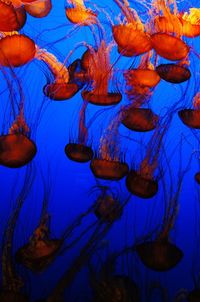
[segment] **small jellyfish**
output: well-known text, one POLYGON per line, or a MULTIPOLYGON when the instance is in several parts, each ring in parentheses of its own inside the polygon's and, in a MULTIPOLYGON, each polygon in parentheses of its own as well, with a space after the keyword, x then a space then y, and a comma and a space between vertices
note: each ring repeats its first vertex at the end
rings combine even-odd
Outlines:
POLYGON ((5 33, 1 34, 0 43, 0 65, 5 66, 10 67, 8 66, 15 67, 22 66, 28 63, 33 60, 36 52, 36 49, 35 44, 33 40, 27 36, 22 34, 18 34, 17 32, 12 32, 14 33, 5 33))
POLYGON ((200 34, 200 9, 198 8, 190 8, 189 10, 189 14, 188 12, 184 12, 179 14, 179 18, 182 24, 182 34, 187 37, 190 38, 198 37, 200 34))
POLYGON ((87 127, 85 123, 85 119, 86 109, 88 104, 87 102, 83 102, 83 104, 79 114, 79 122, 78 135, 78 139, 77 143, 68 143, 65 147, 65 152, 68 158, 72 160, 80 163, 84 163, 90 161, 93 157, 93 151, 91 147, 87 145, 88 137, 88 131, 87 127))
POLYGON ((178 112, 179 117, 181 120, 187 127, 196 129, 200 129, 200 92, 197 92, 193 98, 193 101, 192 101, 194 109, 183 109, 178 112))
POLYGON ((119 111, 119 112, 116 116, 111 122, 105 132, 102 136, 100 140, 100 144, 97 156, 93 158, 91 162, 90 167, 95 177, 103 179, 114 180, 119 180, 125 176, 128 172, 129 168, 126 162, 122 159, 122 155, 120 149, 120 142, 118 130, 121 123, 122 118, 123 114, 123 111, 119 111))
POLYGON ((145 31, 145 27, 139 17, 136 11, 129 6, 128 0, 114 0, 121 10, 124 16, 123 22, 118 25, 114 25, 112 28, 113 37, 118 47, 118 51, 121 55, 129 57, 136 56, 140 55, 147 52, 151 50, 152 48, 151 40, 149 36, 145 31))
POLYGON ((17 31, 21 29, 24 25, 26 22, 26 9, 25 11, 24 7, 15 7, 12 2, 5 1, 1 0, 0 3, 0 31, 3 32, 8 32, 17 31))
POLYGON ((153 49, 155 50, 157 54, 166 59, 173 61, 181 60, 185 58, 189 54, 190 49, 184 41, 180 38, 182 34, 182 25, 177 15, 178 13, 177 7, 176 0, 173 0, 172 2, 174 6, 174 11, 172 14, 170 9, 170 5, 167 4, 165 0, 155 0, 152 4, 153 8, 149 12, 151 20, 150 25, 150 30, 154 32, 151 36, 151 41, 153 49))
MULTIPOLYGON (((10 128, 8 134, 4 134, 0 136, 0 165, 12 168, 18 168, 23 166, 27 164, 35 157, 37 150, 35 143, 30 138, 31 132, 27 124, 25 119, 24 112, 25 98, 22 92, 21 85, 18 80, 19 88, 20 100, 18 108, 19 111, 17 115, 14 114, 15 119, 10 128)), ((13 102, 12 97, 12 89, 10 86, 10 99, 11 103, 13 102)), ((11 105, 14 106, 14 104, 11 105)))
POLYGON ((90 9, 86 7, 83 0, 68 0, 67 3, 65 10, 66 14, 66 16, 70 22, 75 23, 73 24, 86 25, 84 26, 95 24, 97 23, 97 14, 90 9))
POLYGON ((61 63, 60 63, 54 55, 50 53, 45 49, 40 49, 42 48, 37 47, 35 58, 46 63, 47 65, 54 77, 54 81, 45 85, 43 89, 44 94, 51 99, 57 101, 61 101, 66 100, 71 98, 78 92, 79 88, 79 86, 74 82, 70 82, 69 72, 65 65, 61 63))
POLYGON ((89 52, 85 53, 84 57, 82 59, 82 64, 87 69, 88 77, 91 82, 91 89, 87 90, 83 90, 82 95, 83 99, 92 104, 102 106, 116 105, 121 101, 122 97, 121 93, 117 92, 109 92, 109 83, 113 76, 113 68, 110 61, 110 54, 113 44, 106 45, 105 40, 102 40, 99 46, 95 49, 91 47, 89 48, 89 52))

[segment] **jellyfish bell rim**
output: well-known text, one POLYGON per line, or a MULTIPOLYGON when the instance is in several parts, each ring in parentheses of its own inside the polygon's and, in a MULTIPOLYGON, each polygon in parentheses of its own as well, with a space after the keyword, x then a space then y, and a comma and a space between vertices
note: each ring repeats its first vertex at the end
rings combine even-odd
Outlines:
POLYGON ((150 108, 139 108, 133 107, 128 109, 127 110, 127 114, 124 119, 123 117, 122 123, 125 127, 133 131, 142 132, 146 132, 151 131, 155 129, 159 121, 159 116, 153 112, 150 108), (137 115, 138 121, 137 119, 134 123, 134 113, 138 114, 137 115), (139 124, 138 122, 139 120, 140 119, 143 118, 143 126, 141 122, 141 120, 139 124), (144 124, 145 121, 145 126, 144 124))
POLYGON ((100 196, 97 198, 95 207, 94 212, 95 216, 102 221, 106 223, 110 223, 120 219, 123 213, 123 210, 121 205, 119 201, 109 194, 109 195, 104 196, 100 196), (112 204, 109 204, 110 208, 111 209, 107 209, 105 206, 109 203, 107 202, 112 201, 112 204), (106 211, 105 212, 105 213, 102 212, 106 211))
POLYGON ((129 192, 134 195, 141 198, 148 199, 153 197, 157 194, 158 190, 158 181, 154 179, 145 178, 145 177, 141 175, 135 170, 130 170, 127 175, 126 178, 126 186, 129 192), (137 187, 138 185, 140 186, 138 191, 137 187), (141 191, 145 189, 147 191, 141 191))
MULTIPOLYGON (((159 75, 156 70, 152 69, 147 69, 149 68, 143 69, 134 68, 125 72, 125 78, 127 73, 127 77, 131 77, 134 76, 134 84, 135 82, 138 84, 145 87, 152 88, 158 85, 161 79, 159 75)), ((131 83, 131 79, 130 81, 130 85, 131 83)))
POLYGON ((75 143, 68 143, 65 147, 65 153, 68 158, 73 161, 80 163, 85 163, 90 161, 91 160, 92 160, 94 154, 92 148, 83 144, 75 143))
POLYGON ((150 269, 155 271, 162 272, 168 271, 172 269, 178 265, 178 264, 182 259, 184 255, 181 249, 174 244, 170 243, 168 240, 164 241, 154 240, 156 241, 147 241, 140 244, 136 245, 136 252, 138 255, 141 261, 144 265, 150 269), (167 247, 169 254, 170 252, 170 257, 166 254, 166 250, 164 253, 164 257, 160 263, 156 263, 158 259, 158 255, 157 257, 155 253, 160 252, 161 248, 162 250, 166 249, 167 247), (174 259, 169 259, 172 255, 174 259), (155 250, 158 249, 157 251, 155 250), (147 255, 148 257, 145 256, 147 255))
POLYGON ((130 24, 120 24, 112 26, 112 31, 113 37, 118 47, 118 52, 124 56, 130 57, 134 56, 138 56, 147 52, 151 50, 152 49, 152 45, 151 40, 148 34, 140 30, 136 29, 129 23, 130 24), (131 40, 123 39, 121 40, 122 36, 127 34, 127 32, 130 39, 131 37, 131 40), (136 35, 139 40, 138 45, 136 45, 136 35), (141 47, 141 45, 143 45, 146 44, 145 46, 141 47), (133 34, 135 35, 133 38, 133 34), (131 44, 132 42, 132 46, 130 46, 131 44))
POLYGON ((62 245, 63 241, 62 239, 49 239, 45 240, 41 240, 44 241, 47 245, 47 243, 52 245, 52 250, 48 253, 45 255, 40 256, 36 254, 34 256, 34 250, 33 252, 34 247, 31 246, 31 242, 26 244, 20 248, 18 250, 15 255, 15 259, 17 263, 21 264, 29 269, 34 272, 41 272, 45 270, 54 260, 56 255, 60 249, 62 245))
POLYGON ((129 170, 128 164, 119 161, 115 161, 97 158, 93 158, 90 163, 90 168, 95 177, 102 179, 109 180, 119 180, 126 176, 129 170), (121 173, 120 170, 120 169, 122 169, 121 173), (118 172, 118 174, 115 173, 118 172), (112 172, 111 170, 112 167, 112 172), (108 170, 109 168, 109 172, 108 170))
POLYGON ((166 64, 161 64, 156 67, 156 70, 161 78, 166 81, 171 83, 176 84, 182 83, 189 80, 191 76, 191 72, 190 71, 187 67, 176 64, 170 63, 166 64), (174 68, 174 72, 173 70, 174 68))
MULTIPOLYGON (((20 134, 11 134, 1 135, 0 138, 0 165, 2 165, 9 168, 19 168, 24 166, 28 164, 35 156, 37 152, 37 148, 35 142, 26 136, 22 134, 18 133, 20 134), (28 143, 32 149, 32 152, 29 151, 30 155, 29 154, 25 154, 27 157, 27 159, 23 161, 20 161, 18 158, 16 161, 16 158, 11 160, 10 162, 8 159, 8 151, 4 151, 7 147, 11 154, 12 155, 13 142, 12 139, 16 138, 17 138, 21 140, 23 139, 23 143, 27 144, 28 143), (2 157, 2 151, 4 153, 6 152, 6 157, 4 160, 2 157), (1 144, 2 140, 3 142, 3 144, 7 144, 6 146, 1 144), (11 138, 11 141, 10 139, 8 138, 11 138), (7 141, 7 142, 4 141, 8 140, 7 141)), ((24 150, 24 148, 18 147, 19 150, 18 151, 24 150)), ((13 143, 16 145, 16 142, 13 143)), ((15 156, 14 153, 13 156, 15 156)))
POLYGON ((200 109, 183 109, 179 111, 178 112, 179 117, 183 124, 185 124, 187 127, 196 129, 200 129, 200 109))
POLYGON ((79 88, 77 84, 73 82, 74 83, 60 83, 50 82, 52 83, 47 83, 43 88, 43 92, 45 95, 45 96, 54 101, 61 101, 70 100, 79 90, 79 88), (72 92, 71 90, 72 88, 72 92))
POLYGON ((84 100, 91 104, 101 106, 110 106, 119 104, 122 99, 122 97, 121 93, 117 92, 109 92, 105 95, 99 94, 94 94, 92 91, 84 90, 81 93, 81 95, 83 99, 84 100))
POLYGON ((190 50, 189 46, 183 41, 179 38, 172 35, 165 33, 159 32, 151 35, 152 46, 158 55, 168 60, 174 61, 178 61, 183 59, 186 58, 190 50), (175 53, 173 44, 175 44, 179 46, 177 51, 175 53), (172 42, 172 44, 170 48, 169 46, 170 43, 166 43, 167 40, 171 42, 172 42), (173 53, 172 51, 173 48, 173 53))

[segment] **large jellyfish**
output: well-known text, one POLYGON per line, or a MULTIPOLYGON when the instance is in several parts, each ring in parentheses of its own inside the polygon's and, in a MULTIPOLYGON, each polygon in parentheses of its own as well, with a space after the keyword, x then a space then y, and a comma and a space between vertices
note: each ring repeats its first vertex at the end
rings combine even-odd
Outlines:
POLYGON ((146 33, 144 24, 142 22, 136 11, 129 6, 128 0, 114 0, 121 10, 124 16, 123 22, 118 25, 114 25, 112 29, 114 39, 118 46, 118 52, 124 56, 132 57, 133 56, 137 56, 150 51, 152 47, 151 40, 148 34, 146 33))

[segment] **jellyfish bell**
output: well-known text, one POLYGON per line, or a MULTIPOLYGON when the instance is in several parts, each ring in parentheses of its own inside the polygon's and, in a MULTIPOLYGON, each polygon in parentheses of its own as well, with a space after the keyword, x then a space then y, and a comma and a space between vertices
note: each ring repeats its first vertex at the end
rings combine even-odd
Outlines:
POLYGON ((194 177, 196 182, 199 184, 200 184, 200 172, 198 172, 194 175, 196 176, 194 177))
POLYGON ((91 92, 93 91, 88 91, 84 90, 81 94, 84 100, 87 101, 92 104, 102 106, 107 106, 116 105, 121 101, 122 97, 123 96, 119 93, 113 93, 109 92, 105 94, 101 94, 101 92, 97 93, 91 92))
POLYGON ((19 30, 25 25, 27 16, 26 17, 26 12, 24 8, 23 7, 19 7, 15 8, 12 3, 13 2, 6 2, 2 0, 0 2, 0 31, 4 32, 8 32, 17 31, 19 30))
POLYGON ((128 190, 131 194, 135 195, 141 198, 145 198, 146 199, 151 198, 157 194, 158 190, 158 181, 152 178, 149 178, 142 175, 138 172, 134 170, 130 170, 126 178, 126 186, 128 190))
POLYGON ((130 23, 126 24, 114 25, 112 29, 113 37, 118 47, 118 52, 122 55, 128 57, 138 56, 147 52, 151 50, 152 49, 152 45, 150 37, 144 32, 141 30, 136 29, 134 25, 130 23))
POLYGON ((121 218, 122 214, 122 207, 118 199, 113 196, 110 194, 103 193, 97 198, 96 203, 95 210, 94 212, 97 218, 98 218, 102 221, 107 223, 111 223, 121 218))
POLYGON ((166 59, 173 61, 181 60, 187 57, 189 53, 190 49, 185 42, 180 39, 180 38, 170 35, 166 33, 155 33, 151 35, 152 48, 153 47, 157 54, 166 59))
POLYGON ((26 36, 22 34, 13 34, 4 37, 0 39, 0 64, 3 66, 7 66, 7 67, 11 66, 15 67, 22 66, 28 63, 34 59, 35 54, 36 50, 34 41, 27 36, 26 36))
POLYGON ((36 154, 37 150, 35 143, 26 136, 22 134, 18 133, 19 134, 12 134, 4 135, 0 136, 0 164, 7 167, 14 168, 18 168, 23 166, 27 164, 33 159, 36 154))
POLYGON ((175 267, 181 260, 183 256, 183 252, 175 245, 171 243, 167 240, 158 240, 154 241, 149 241, 136 245, 136 251, 141 260, 145 266, 155 271, 162 272, 167 271, 175 267))
POLYGON ((65 10, 66 16, 69 21, 74 24, 87 25, 85 26, 95 24, 97 23, 97 14, 90 9, 82 5, 77 5, 73 7, 69 7, 67 6, 65 10))
POLYGON ((90 147, 83 144, 73 143, 68 143, 65 147, 65 152, 68 158, 71 160, 81 163, 89 162, 93 157, 93 151, 90 147))
POLYGON ((44 94, 51 99, 55 101, 65 101, 63 100, 71 99, 79 90, 79 88, 77 84, 75 83, 62 83, 55 82, 47 84, 46 84, 43 89, 44 94))
POLYGON ((156 128, 156 127, 158 123, 159 119, 158 115, 154 114, 152 110, 151 109, 143 108, 135 108, 131 106, 127 109, 125 111, 124 117, 122 120, 122 124, 129 129, 134 131, 143 132, 150 131, 156 128))
POLYGON ((125 78, 129 84, 129 86, 132 82, 132 85, 138 85, 150 88, 157 86, 160 81, 160 77, 157 71, 158 70, 149 69, 147 68, 143 69, 139 66, 140 68, 135 69, 131 69, 125 72, 124 74, 125 78))
POLYGON ((25 10, 29 14, 33 17, 38 18, 42 18, 47 16, 50 12, 52 8, 52 5, 51 0, 44 0, 26 1, 27 0, 23 1, 25 10))
POLYGON ((180 21, 182 24, 182 34, 187 37, 190 38, 198 37, 200 34, 200 25, 199 21, 200 13, 200 9, 198 8, 190 8, 189 11, 189 13, 187 12, 180 13, 179 16, 180 21))
POLYGON ((179 65, 180 64, 161 64, 155 68, 161 78, 166 81, 172 83, 182 83, 189 80, 191 76, 191 72, 190 71, 187 67, 179 65))
POLYGON ((193 101, 192 101, 194 109, 183 109, 178 112, 179 117, 183 123, 184 124, 189 127, 192 128, 196 129, 200 129, 200 94, 198 91, 193 98, 193 101))

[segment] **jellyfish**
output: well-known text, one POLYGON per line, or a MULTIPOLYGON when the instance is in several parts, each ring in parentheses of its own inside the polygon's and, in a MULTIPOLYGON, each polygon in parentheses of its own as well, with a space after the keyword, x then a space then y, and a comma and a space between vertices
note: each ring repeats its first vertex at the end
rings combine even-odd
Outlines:
POLYGON ((197 92, 194 96, 192 102, 194 109, 183 109, 178 112, 179 117, 181 120, 187 127, 196 129, 200 129, 200 92, 197 92))
POLYGON ((47 16, 50 12, 52 8, 52 5, 51 0, 37 0, 31 1, 23 0, 24 7, 27 13, 36 18, 42 18, 47 16))
POLYGON ((72 98, 78 91, 79 90, 79 86, 74 82, 70 83, 70 79, 68 70, 65 66, 64 64, 60 63, 54 55, 50 53, 45 49, 40 49, 42 48, 37 47, 35 58, 46 63, 47 65, 54 77, 54 81, 45 85, 43 89, 44 94, 51 99, 57 101, 61 101, 72 98))
POLYGON ((72 83, 74 83, 78 85, 80 90, 81 89, 82 89, 84 85, 88 83, 88 81, 86 73, 83 69, 81 65, 81 59, 76 59, 75 61, 71 63, 68 67, 69 76, 71 84, 72 83))
POLYGON ((2 32, 0 35, 0 63, 2 66, 13 67, 17 67, 22 66, 28 63, 33 60, 36 52, 36 49, 35 44, 33 40, 27 36, 23 34, 19 34, 16 32, 2 32))
POLYGON ((15 7, 12 2, 8 2, 1 0, 0 3, 0 31, 3 32, 8 32, 17 31, 21 29, 24 25, 26 22, 26 11, 24 7, 15 7))
POLYGON ((151 40, 148 34, 145 30, 145 26, 140 19, 136 11, 129 6, 128 0, 114 0, 121 10, 124 16, 123 22, 118 25, 114 25, 112 28, 113 37, 118 47, 118 51, 121 55, 129 57, 136 56, 143 54, 151 50, 152 48, 151 40))
POLYGON ((65 147, 65 152, 68 158, 74 161, 81 162, 79 163, 84 163, 90 161, 93 157, 93 151, 91 147, 87 145, 88 137, 88 131, 87 127, 85 123, 85 119, 86 109, 88 104, 87 102, 83 102, 83 104, 79 114, 79 119, 78 138, 78 142, 76 143, 68 143, 65 147))
MULTIPOLYGON (((9 79, 7 78, 8 83, 10 92, 10 100, 14 117, 14 120, 12 124, 9 129, 9 134, 4 134, 0 136, 0 165, 2 165, 11 168, 18 168, 23 166, 29 163, 35 156, 37 151, 37 146, 36 148, 35 142, 30 139, 31 131, 27 125, 24 113, 25 99, 20 82, 17 78, 17 84, 19 88, 19 95, 20 99, 18 109, 19 111, 16 115, 15 108, 15 101, 13 98, 13 91, 12 93, 13 88, 9 82, 9 79)), ((16 74, 12 74, 13 77, 16 77, 16 74)))
MULTIPOLYGON (((155 271, 164 272, 169 270, 175 267, 181 260, 183 256, 182 250, 170 240, 170 233, 173 228, 176 221, 178 215, 179 205, 179 199, 183 181, 183 179, 190 167, 191 159, 189 160, 183 170, 181 164, 181 158, 179 164, 178 177, 178 181, 176 189, 174 189, 174 180, 170 174, 170 190, 168 187, 166 188, 165 180, 163 180, 163 186, 164 192, 169 192, 166 205, 165 212, 160 230, 158 230, 156 235, 154 239, 149 239, 142 242, 136 244, 136 251, 140 259, 145 266, 150 269, 155 271)), ((182 157, 181 153, 179 157, 182 157)))
POLYGON ((2 283, 0 293, 0 301, 4 302, 9 301, 13 301, 28 302, 29 300, 26 294, 23 293, 22 290, 24 286, 24 282, 17 272, 16 272, 14 260, 12 255, 14 234, 15 229, 21 210, 26 199, 32 187, 34 180, 34 175, 33 166, 30 164, 26 169, 23 186, 17 198, 16 203, 8 221, 7 226, 4 233, 4 237, 2 249, 2 283))
POLYGON ((97 14, 90 9, 86 7, 83 0, 67 0, 67 3, 65 11, 66 12, 66 16, 70 22, 75 23, 73 24, 86 25, 84 26, 95 24, 97 23, 97 14))
POLYGON ((90 164, 90 167, 95 177, 103 179, 112 180, 119 180, 123 178, 128 172, 129 168, 127 164, 122 157, 122 154, 120 150, 120 140, 118 130, 121 123, 122 118, 123 114, 123 110, 122 109, 110 123, 108 127, 103 134, 100 140, 100 143, 98 153, 92 160, 90 164))
POLYGON ((172 83, 177 84, 182 83, 189 80, 191 76, 191 73, 189 69, 181 64, 173 64, 171 63, 167 64, 161 64, 155 68, 161 78, 166 81, 172 83))
POLYGON ((189 10, 189 14, 188 12, 184 12, 179 14, 179 18, 182 24, 182 32, 183 36, 190 38, 198 37, 200 34, 200 9, 198 8, 190 8, 189 10))
POLYGON ((138 68, 130 69, 124 72, 124 75, 126 83, 126 88, 125 92, 131 104, 127 106, 124 110, 126 114, 124 114, 124 118, 121 123, 126 127, 131 130, 144 132, 149 131, 155 129, 159 119, 157 115, 149 108, 140 108, 144 105, 148 104, 150 100, 155 88, 160 81, 160 77, 154 69, 154 67, 150 60, 151 58, 151 52, 142 56, 138 68))
POLYGON ((154 133, 147 146, 146 155, 142 161, 138 170, 132 169, 129 172, 126 178, 126 186, 129 192, 141 198, 151 198, 157 194, 158 188, 158 180, 154 176, 155 171, 158 167, 158 161, 159 155, 161 151, 163 138, 166 133, 167 129, 169 125, 169 119, 166 123, 166 121, 162 124, 158 125, 154 133))
POLYGON ((155 0, 152 4, 153 9, 149 11, 151 20, 150 22, 150 26, 154 32, 151 36, 151 41, 153 49, 155 50, 157 54, 166 59, 173 61, 181 60, 187 57, 190 49, 186 43, 181 39, 182 33, 182 25, 178 17, 178 11, 177 7, 176 0, 172 1, 174 7, 174 11, 172 14, 169 5, 165 0, 158 1, 160 0, 155 0))
POLYGON ((91 82, 91 90, 86 90, 86 89, 82 91, 82 96, 84 100, 90 103, 97 105, 104 106, 115 105, 120 102, 122 97, 121 93, 117 92, 109 92, 109 82, 112 78, 113 74, 113 68, 110 61, 110 54, 113 44, 111 43, 107 45, 105 40, 101 40, 99 47, 95 49, 91 47, 89 49, 90 54, 88 56, 86 61, 86 54, 82 60, 82 64, 88 62, 88 76, 91 82))

